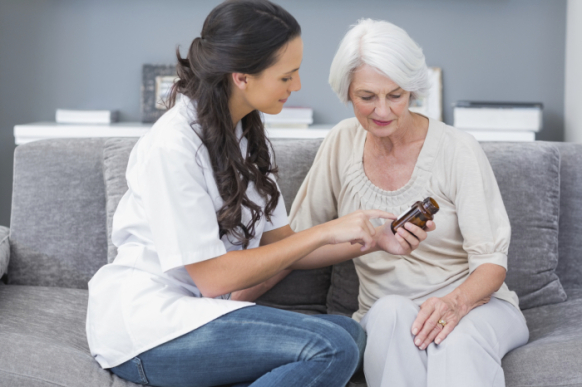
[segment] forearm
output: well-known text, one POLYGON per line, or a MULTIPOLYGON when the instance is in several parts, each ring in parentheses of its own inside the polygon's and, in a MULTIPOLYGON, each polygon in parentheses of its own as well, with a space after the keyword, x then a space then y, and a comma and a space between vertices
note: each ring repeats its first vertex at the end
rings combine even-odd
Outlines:
POLYGON ((312 269, 329 266, 341 262, 345 261, 379 250, 376 246, 366 252, 362 252, 361 249, 362 245, 358 243, 354 244, 346 243, 341 244, 327 245, 320 247, 307 255, 290 266, 291 269, 298 270, 303 270, 312 269))
POLYGON ((259 284, 249 288, 233 292, 231 295, 231 300, 242 301, 254 301, 272 288, 290 273, 293 271, 287 269, 278 273, 274 276, 259 284))
POLYGON ((458 306, 464 316, 471 310, 478 306, 482 305, 488 302, 492 294, 498 290, 504 282, 506 274, 506 270, 501 266, 494 264, 483 264, 476 268, 469 276, 466 281, 445 297, 458 306))
POLYGON ((318 225, 308 230, 294 234, 282 240, 253 249, 232 251, 213 259, 186 266, 187 270, 202 293, 206 297, 213 297, 252 287, 274 276, 308 254, 327 243, 322 229, 318 225))

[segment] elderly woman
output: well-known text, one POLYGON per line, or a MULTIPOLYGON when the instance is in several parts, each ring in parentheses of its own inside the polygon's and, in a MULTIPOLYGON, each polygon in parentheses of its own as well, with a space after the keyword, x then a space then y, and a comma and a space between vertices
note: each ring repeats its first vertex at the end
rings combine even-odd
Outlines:
POLYGON ((363 19, 346 34, 331 65, 330 84, 341 100, 352 103, 355 117, 340 122, 325 139, 291 209, 292 228, 299 231, 361 209, 379 209, 393 213, 403 213, 416 201, 432 196, 441 208, 435 219, 438 227, 416 250, 406 255, 392 255, 382 250, 353 259, 360 282, 359 309, 353 316, 368 333, 363 369, 369 386, 505 386, 501 360, 507 352, 527 342, 529 333, 516 296, 504 283, 510 234, 510 224, 492 169, 480 145, 471 136, 443 123, 409 111, 410 103, 428 90, 427 68, 422 50, 402 29, 390 23, 363 19))

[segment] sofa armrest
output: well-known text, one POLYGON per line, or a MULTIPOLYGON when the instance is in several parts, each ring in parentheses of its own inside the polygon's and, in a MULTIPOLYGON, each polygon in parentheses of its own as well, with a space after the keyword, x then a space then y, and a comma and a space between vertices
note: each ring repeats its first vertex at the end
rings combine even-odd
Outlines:
POLYGON ((0 226, 0 278, 7 274, 10 255, 9 234, 9 228, 0 226))

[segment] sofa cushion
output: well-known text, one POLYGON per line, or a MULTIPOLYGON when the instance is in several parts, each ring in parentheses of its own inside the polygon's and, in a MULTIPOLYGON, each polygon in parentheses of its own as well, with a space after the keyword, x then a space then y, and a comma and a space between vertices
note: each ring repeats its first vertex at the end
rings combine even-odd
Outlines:
POLYGON ((0 278, 2 278, 7 272, 9 261, 10 256, 9 233, 9 229, 6 227, 0 226, 0 278))
POLYGON ((54 286, 86 289, 89 280, 99 268, 107 262, 105 210, 105 194, 102 171, 102 153, 103 139, 53 139, 33 142, 16 147, 15 153, 13 195, 10 231, 11 257, 9 265, 9 283, 21 285, 54 286))
POLYGON ((528 344, 514 350, 505 356, 503 360, 503 365, 507 387, 544 386, 582 386, 582 358, 579 353, 582 346, 582 291, 568 293, 568 301, 558 304, 550 305, 529 309, 524 312, 530 332, 530 338, 528 344))
POLYGON ((10 285, 0 285, 0 341, 2 349, 0 353, 0 385, 5 386, 63 387, 94 386, 128 387, 137 385, 125 381, 100 367, 91 355, 88 348, 85 330, 85 324, 87 301, 87 290, 10 285))
MULTIPOLYGON (((312 270, 298 270, 293 272, 258 299, 257 303, 262 305, 297 311, 304 310, 326 313, 326 298, 330 284, 331 272, 331 267, 312 270)), ((292 202, 305 176, 311 167, 316 153, 321 143, 321 139, 313 140, 272 139, 272 143, 276 161, 279 168, 278 183, 285 201, 287 212, 289 212, 292 202)))
MULTIPOLYGON (((512 227, 512 234, 508 257, 507 286, 518 294, 521 308, 525 309, 543 305, 562 302, 566 299, 566 294, 555 271, 558 263, 558 225, 560 206, 560 153, 551 143, 537 142, 533 143, 482 143, 496 177, 512 227)), ((359 282, 352 262, 345 262, 333 266, 331 282, 327 303, 328 313, 350 315, 358 309, 357 299, 359 282)))
POLYGON ((496 176, 511 224, 512 232, 508 258, 508 270, 506 280, 508 287, 516 292, 519 297, 521 309, 525 309, 565 301, 567 296, 555 271, 558 264, 558 235, 560 208, 560 154, 557 148, 550 143, 542 142, 532 143, 486 143, 482 144, 496 176))
MULTIPOLYGON (((258 299, 258 304, 308 313, 325 313, 327 292, 330 284, 331 267, 313 270, 295 271, 258 299)), ((111 241, 112 218, 122 196, 128 189, 125 176, 129 155, 137 139, 111 138, 106 141, 103 148, 103 173, 105 184, 107 208, 108 261, 111 262, 116 257, 116 248, 111 241)), ((279 169, 278 183, 288 209, 314 159, 321 140, 272 140, 273 147, 279 169)))
POLYGON ((106 203, 107 235, 107 259, 110 264, 115 258, 117 254, 117 247, 111 242, 112 224, 113 216, 118 205, 122 197, 128 189, 127 183, 125 175, 130 154, 138 139, 132 138, 111 138, 106 141, 103 147, 103 175, 105 187, 106 203))
POLYGON ((561 154, 560 199, 559 256, 558 266, 556 271, 564 288, 582 288, 582 221, 582 208, 580 204, 582 200, 582 144, 564 143, 555 143, 561 154))

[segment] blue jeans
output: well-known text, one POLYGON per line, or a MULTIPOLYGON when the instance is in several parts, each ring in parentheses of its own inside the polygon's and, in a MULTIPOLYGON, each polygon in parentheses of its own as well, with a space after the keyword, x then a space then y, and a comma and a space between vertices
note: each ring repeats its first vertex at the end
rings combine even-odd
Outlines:
POLYGON ((135 383, 156 386, 189 387, 203 387, 229 385, 260 387, 317 387, 344 387, 361 362, 366 341, 365 333, 359 324, 350 318, 336 315, 322 315, 312 316, 261 306, 250 306, 229 313, 195 330, 143 353, 110 370, 120 377, 135 383))

